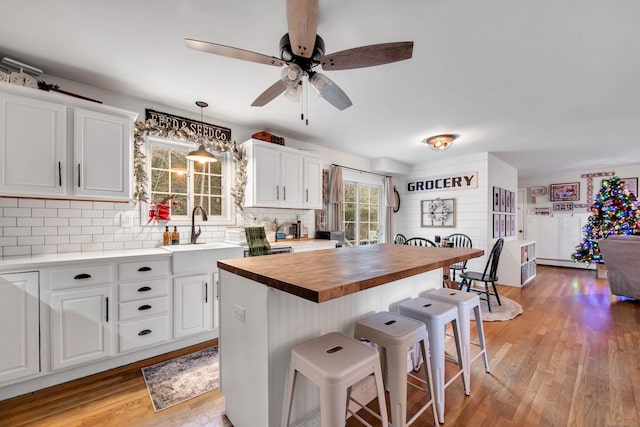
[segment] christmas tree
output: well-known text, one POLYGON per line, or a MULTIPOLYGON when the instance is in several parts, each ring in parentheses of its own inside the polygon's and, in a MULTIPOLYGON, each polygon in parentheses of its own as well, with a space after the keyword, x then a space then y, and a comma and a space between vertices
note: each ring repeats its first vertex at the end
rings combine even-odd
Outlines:
POLYGON ((616 176, 602 181, 602 187, 591 207, 591 214, 588 219, 588 223, 583 227, 584 237, 583 242, 577 246, 572 258, 574 262, 597 263, 603 263, 597 240, 612 234, 630 235, 636 232, 639 225, 637 216, 636 197, 625 188, 625 182, 616 176))

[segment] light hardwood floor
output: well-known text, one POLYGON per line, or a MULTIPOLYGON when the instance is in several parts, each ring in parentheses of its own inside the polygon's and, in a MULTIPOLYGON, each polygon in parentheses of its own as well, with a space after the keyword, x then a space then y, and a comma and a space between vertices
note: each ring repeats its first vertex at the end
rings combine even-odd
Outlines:
MULTIPOLYGON (((471 396, 465 397, 459 379, 446 390, 445 426, 568 426, 603 427, 640 426, 640 303, 611 295, 606 280, 596 279, 594 271, 539 266, 536 280, 522 289, 500 286, 498 292, 521 303, 525 314, 506 322, 484 322, 490 360, 491 372, 485 373, 481 359, 477 359, 472 367, 471 396)), ((154 414, 140 371, 142 366, 204 347, 209 344, 204 345, 15 398, 0 402, 0 426, 230 426, 224 414, 224 397, 215 391, 154 414)), ((422 427, 434 424, 428 410, 414 425, 422 427)), ((411 392, 410 411, 415 411, 420 395, 411 392)), ((251 410, 251 402, 247 402, 247 410, 251 410)), ((359 424, 349 420, 348 426, 359 424)))

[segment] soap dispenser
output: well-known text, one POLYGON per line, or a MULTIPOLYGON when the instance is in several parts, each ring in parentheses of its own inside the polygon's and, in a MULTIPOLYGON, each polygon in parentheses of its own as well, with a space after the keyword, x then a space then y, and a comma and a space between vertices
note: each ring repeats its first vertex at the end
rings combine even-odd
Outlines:
POLYGON ((179 245, 180 241, 180 236, 176 226, 174 226, 174 230, 171 234, 171 244, 174 245, 179 245))
POLYGON ((170 244, 171 236, 170 237, 171 233, 169 231, 169 226, 165 226, 165 230, 163 234, 163 245, 165 246, 170 244))

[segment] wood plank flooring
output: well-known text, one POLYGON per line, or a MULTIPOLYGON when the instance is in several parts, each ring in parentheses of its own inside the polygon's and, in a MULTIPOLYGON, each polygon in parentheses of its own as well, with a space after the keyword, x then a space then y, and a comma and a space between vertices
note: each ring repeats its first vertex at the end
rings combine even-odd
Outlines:
MULTIPOLYGON (((508 322, 484 322, 491 372, 486 374, 480 357, 472 366, 471 395, 465 398, 459 378, 446 391, 445 426, 577 426, 620 427, 640 426, 640 302, 612 296, 606 279, 596 279, 595 271, 539 266, 535 281, 521 289, 499 286, 500 293, 519 302, 524 307, 524 314, 508 322)), ((224 398, 217 390, 154 414, 140 370, 141 367, 211 345, 201 345, 33 393, 0 402, 0 426, 231 426, 224 414, 224 398)), ((410 413, 415 412, 422 397, 410 388, 410 413)), ((434 425, 428 410, 414 425, 419 426, 434 425)), ((350 419, 348 426, 360 425, 350 419)))

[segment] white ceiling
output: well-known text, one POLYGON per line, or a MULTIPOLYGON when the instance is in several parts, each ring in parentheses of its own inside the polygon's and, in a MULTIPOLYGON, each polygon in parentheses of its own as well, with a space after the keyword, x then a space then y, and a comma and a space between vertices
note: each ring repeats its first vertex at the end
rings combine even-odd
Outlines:
POLYGON ((186 49, 184 37, 214 42, 278 57, 278 42, 286 30, 286 0, 31 0, 25 1, 1 0, 0 54, 37 66, 49 74, 190 111, 197 110, 193 102, 200 99, 210 102, 205 115, 370 158, 387 157, 410 164, 489 150, 518 169, 521 177, 563 170, 589 170, 640 163, 640 0, 320 0, 318 30, 329 53, 363 45, 396 41, 415 41, 413 59, 377 67, 325 73, 352 99, 354 106, 340 112, 309 90, 307 127, 300 119, 301 107, 282 96, 261 108, 249 106, 256 97, 279 78, 280 69, 186 49), (447 152, 431 152, 420 142, 423 138, 443 132, 461 135, 447 152))

